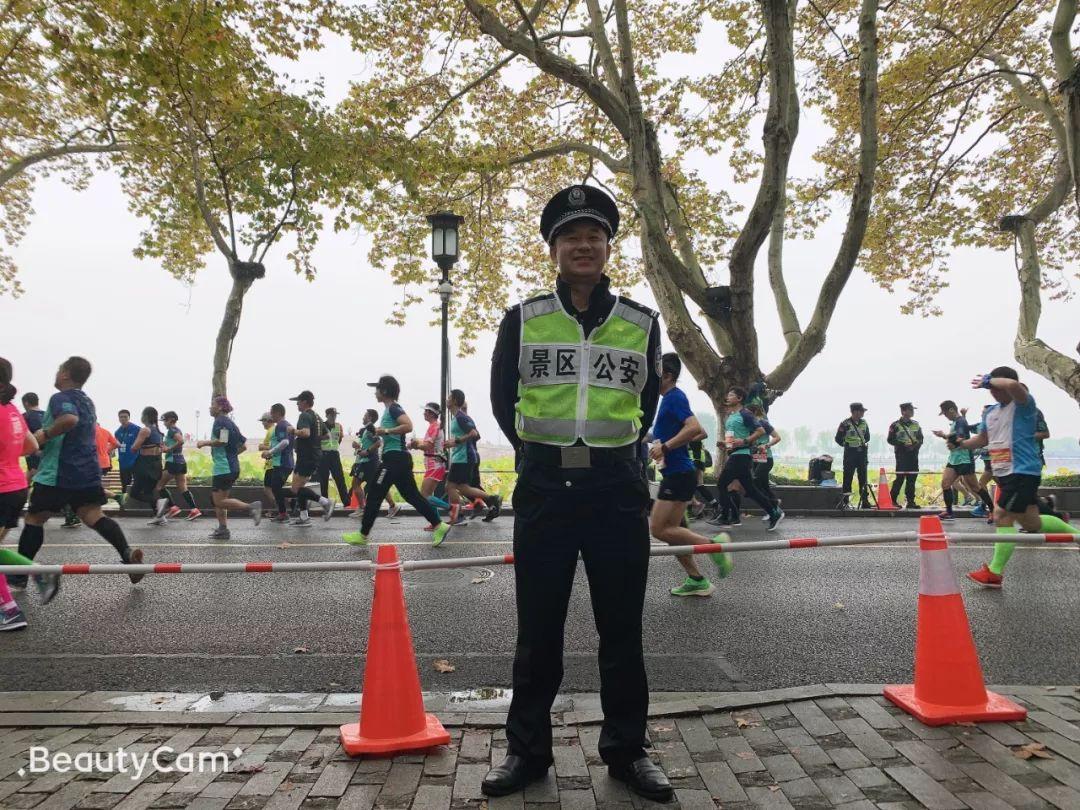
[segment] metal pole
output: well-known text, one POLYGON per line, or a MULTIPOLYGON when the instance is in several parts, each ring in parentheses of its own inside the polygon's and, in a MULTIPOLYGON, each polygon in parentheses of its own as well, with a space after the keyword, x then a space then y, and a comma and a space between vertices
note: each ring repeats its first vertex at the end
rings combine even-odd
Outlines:
MULTIPOLYGON (((445 412, 450 383, 449 378, 450 361, 449 356, 448 317, 449 294, 445 290, 449 282, 449 264, 444 262, 439 264, 442 272, 440 288, 441 304, 441 381, 439 407, 445 412)), ((449 419, 442 418, 444 440, 447 439, 449 419)))

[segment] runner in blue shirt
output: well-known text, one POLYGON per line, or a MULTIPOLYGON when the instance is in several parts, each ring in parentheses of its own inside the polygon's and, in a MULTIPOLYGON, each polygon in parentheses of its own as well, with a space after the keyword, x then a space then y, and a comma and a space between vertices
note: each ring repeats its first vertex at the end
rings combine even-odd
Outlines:
MULTIPOLYGON (((41 429, 45 413, 39 409, 39 399, 37 394, 33 392, 28 392, 21 397, 24 408, 23 417, 31 434, 41 429)), ((27 473, 27 483, 30 484, 40 465, 42 455, 39 451, 26 456, 27 473)))
POLYGON ((197 448, 210 447, 213 462, 212 471, 212 498, 219 527, 210 535, 210 539, 222 540, 232 538, 228 527, 228 509, 247 511, 257 527, 262 520, 262 501, 247 503, 229 496, 231 489, 239 476, 239 454, 245 446, 246 440, 230 416, 234 408, 225 396, 217 396, 212 399, 209 408, 210 415, 214 418, 210 439, 197 442, 197 448))
MULTIPOLYGON (((993 472, 999 488, 998 504, 994 508, 994 520, 998 534, 1016 534, 1018 525, 1027 532, 1065 533, 1076 534, 1080 531, 1053 515, 1040 515, 1038 501, 1042 465, 1035 436, 1038 410, 1034 399, 1019 380, 1017 372, 1010 367, 1002 366, 972 380, 972 387, 988 389, 995 402, 984 411, 983 429, 976 435, 959 443, 964 448, 988 447, 993 472)), ((991 562, 968 574, 970 579, 986 588, 1002 588, 1003 572, 1015 548, 1015 543, 1000 542, 995 544, 991 562)))
MULTIPOLYGON (((697 487, 697 473, 688 451, 689 442, 706 437, 706 433, 693 413, 685 394, 676 384, 683 367, 678 355, 672 352, 662 355, 660 393, 662 397, 652 429, 654 443, 649 454, 658 464, 662 477, 657 497, 650 513, 650 531, 653 537, 673 546, 700 545, 727 542, 730 538, 725 534, 718 534, 711 540, 690 530, 686 523, 685 513, 697 487)), ((669 591, 674 597, 708 597, 715 591, 715 586, 700 572, 692 555, 675 557, 686 573, 685 581, 669 591)), ((731 554, 724 552, 710 554, 716 564, 720 578, 728 576, 733 568, 731 554)))
POLYGON ((201 516, 201 511, 197 508, 194 498, 187 485, 187 466, 184 451, 185 438, 181 429, 177 426, 178 416, 175 411, 167 411, 160 416, 166 427, 163 437, 165 467, 157 486, 159 508, 157 517, 167 520, 178 516, 182 510, 175 502, 166 487, 171 480, 175 480, 176 486, 189 510, 185 520, 192 521, 201 516), (160 500, 165 500, 168 511, 162 514, 160 500))
POLYGON ((480 436, 474 422, 464 409, 465 397, 463 390, 455 389, 449 393, 446 404, 448 411, 450 436, 443 445, 450 453, 447 480, 447 501, 450 505, 450 524, 458 522, 461 496, 466 497, 470 502, 481 501, 487 506, 484 522, 490 522, 500 513, 502 501, 500 496, 486 493, 483 489, 472 484, 479 457, 475 447, 480 436))
MULTIPOLYGON (((59 392, 51 397, 41 428, 34 433, 44 456, 34 480, 18 550, 21 555, 33 560, 44 542, 44 526, 50 516, 70 507, 80 519, 114 547, 125 564, 139 564, 144 560, 141 549, 130 549, 119 524, 102 513, 101 507, 107 500, 101 481, 96 438, 96 413, 93 402, 82 390, 91 373, 91 364, 84 357, 72 356, 59 366, 54 383, 59 392)), ((128 575, 132 583, 140 582, 144 574, 128 575)))
POLYGON ((120 425, 113 433, 119 444, 118 458, 121 481, 121 492, 126 493, 133 481, 135 465, 139 454, 132 447, 140 431, 140 426, 130 421, 130 411, 122 408, 118 413, 120 425))

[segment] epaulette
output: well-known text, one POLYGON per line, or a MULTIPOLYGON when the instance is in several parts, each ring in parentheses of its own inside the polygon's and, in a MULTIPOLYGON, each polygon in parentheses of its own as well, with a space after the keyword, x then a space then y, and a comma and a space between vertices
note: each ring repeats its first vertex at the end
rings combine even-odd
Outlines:
POLYGON ((660 317, 658 312, 628 298, 624 297, 620 297, 620 301, 632 308, 642 313, 647 315, 651 318, 656 319, 660 317))

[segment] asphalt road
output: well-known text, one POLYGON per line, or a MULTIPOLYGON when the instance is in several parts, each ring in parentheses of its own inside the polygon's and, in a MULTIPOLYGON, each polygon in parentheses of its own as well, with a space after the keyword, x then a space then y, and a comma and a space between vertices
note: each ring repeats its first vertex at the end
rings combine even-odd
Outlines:
MULTIPOLYGON (((225 690, 234 691, 355 691, 360 684, 372 593, 371 574, 155 575, 132 587, 124 576, 68 576, 54 603, 41 608, 31 593, 21 598, 32 626, 26 632, 0 635, 0 680, 7 689, 225 690)), ((737 554, 735 573, 708 599, 675 599, 667 593, 682 574, 673 558, 654 559, 648 587, 645 642, 651 689, 664 691, 754 689, 823 682, 907 682, 911 681, 919 555, 911 544, 737 554)), ((1007 590, 983 591, 963 580, 962 590, 988 682, 1016 684, 1080 683, 1080 554, 1075 547, 1019 548, 1007 573, 1007 590)), ((512 570, 500 568, 410 572, 404 576, 413 637, 425 690, 450 690, 509 685, 515 630, 512 570), (449 659, 457 671, 442 675, 432 668, 434 659, 449 659)), ((233 520, 233 540, 223 543, 207 540, 212 520, 149 529, 141 519, 121 522, 131 541, 145 550, 148 562, 307 561, 365 558, 372 552, 340 544, 339 533, 356 522, 337 518, 306 530, 233 520)), ((419 517, 376 524, 375 540, 399 543, 399 554, 408 559, 489 555, 510 551, 511 518, 457 528, 441 550, 430 549, 419 517)), ((565 691, 596 691, 595 633, 581 566, 567 622, 565 691)), ((52 521, 40 562, 114 562, 116 553, 87 528, 65 531, 52 521)), ((781 525, 780 537, 832 536, 916 529, 910 519, 790 519, 781 525)), ((953 548, 958 576, 989 558, 988 546, 953 548)), ((735 539, 771 539, 757 519, 748 518, 735 539)), ((986 531, 980 520, 956 522, 962 531, 986 531)))

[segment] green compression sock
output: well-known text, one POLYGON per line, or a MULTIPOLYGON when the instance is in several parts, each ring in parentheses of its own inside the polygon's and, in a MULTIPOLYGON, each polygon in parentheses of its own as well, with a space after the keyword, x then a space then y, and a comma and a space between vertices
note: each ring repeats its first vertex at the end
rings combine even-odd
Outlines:
POLYGON ((1080 534, 1080 530, 1057 517, 1052 515, 1040 515, 1041 527, 1042 533, 1057 533, 1080 534))
MULTIPOLYGON (((1016 545, 1015 543, 999 542, 994 544, 994 550, 992 560, 989 564, 989 570, 993 573, 1000 576, 1013 553, 1016 545)), ((1014 527, 1002 527, 998 526, 996 530, 998 535, 1005 534, 1016 534, 1018 530, 1014 527)))
POLYGON ((20 554, 13 550, 5 548, 0 548, 0 564, 5 565, 34 565, 34 561, 20 554))

